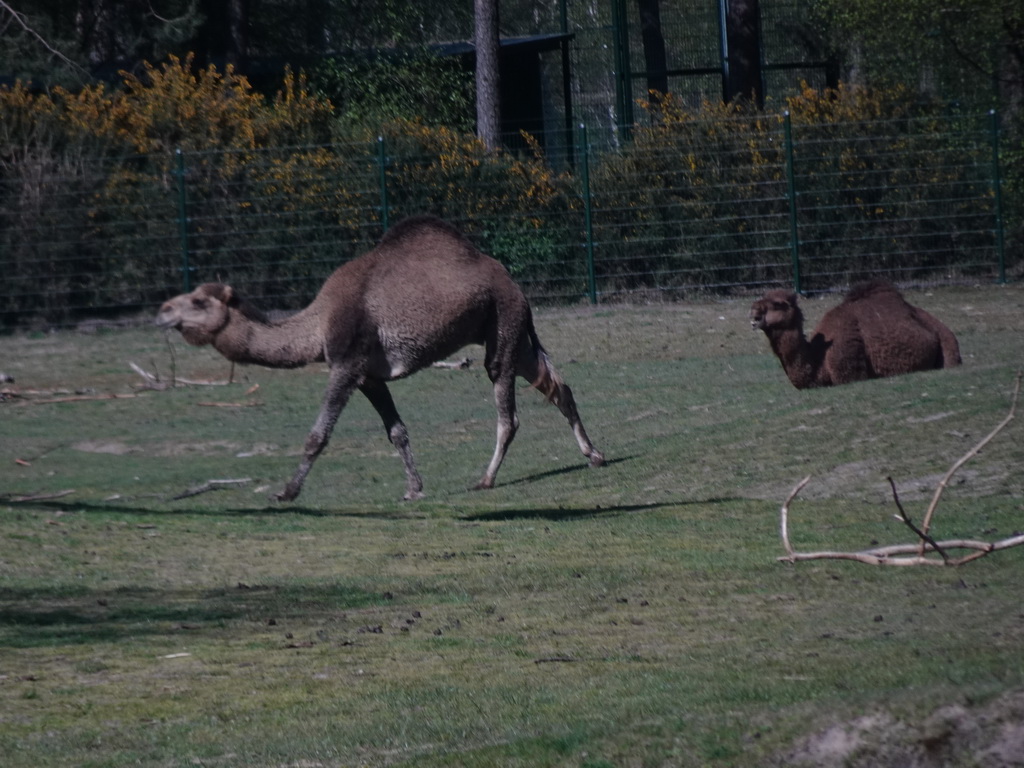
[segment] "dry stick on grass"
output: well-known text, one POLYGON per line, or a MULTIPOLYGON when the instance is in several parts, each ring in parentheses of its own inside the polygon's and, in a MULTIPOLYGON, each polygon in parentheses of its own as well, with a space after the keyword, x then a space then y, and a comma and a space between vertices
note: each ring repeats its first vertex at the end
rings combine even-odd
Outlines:
POLYGON ((473 364, 473 358, 465 357, 457 361, 437 361, 433 363, 431 367, 449 369, 467 369, 473 364))
MULTIPOLYGON (((187 386, 225 386, 232 383, 232 379, 219 381, 199 380, 195 380, 179 378, 174 379, 172 375, 172 386, 182 385, 187 386)), ((153 388, 163 388, 167 386, 158 376, 145 370, 133 362, 128 362, 129 366, 153 388)))
POLYGON ((206 401, 196 403, 197 406, 210 407, 230 408, 251 407, 259 407, 263 405, 263 403, 258 401, 246 402, 224 402, 206 401))
POLYGON ((48 500, 60 498, 75 493, 74 488, 52 493, 45 493, 26 495, 10 496, 2 497, 2 501, 6 503, 27 502, 43 500, 48 500))
POLYGON ((810 476, 803 478, 793 489, 782 505, 780 512, 780 535, 786 554, 777 559, 784 562, 826 559, 852 560, 872 565, 907 566, 920 565, 959 566, 994 552, 1024 544, 1024 533, 994 542, 966 539, 936 541, 927 533, 939 501, 953 474, 974 456, 1014 419, 1024 372, 1018 371, 1010 411, 997 427, 952 465, 939 483, 921 527, 915 526, 905 512, 899 500, 894 483, 889 479, 901 520, 916 534, 918 540, 910 544, 900 544, 854 552, 832 551, 798 552, 792 547, 788 533, 789 507, 798 494, 811 480, 810 476), (974 550, 969 554, 953 558, 947 552, 958 549, 974 550), (930 552, 937 552, 942 559, 928 558, 930 552))
POLYGON ((940 499, 952 475, 965 463, 972 458, 1014 419, 1016 408, 1020 393, 1022 376, 1024 372, 1019 370, 1016 376, 1014 390, 1008 415, 984 438, 950 468, 937 486, 936 491, 925 515, 922 525, 923 532, 927 533, 930 527, 931 521, 940 499))
POLYGON ((135 398, 140 395, 136 393, 108 393, 110 394, 90 395, 78 395, 55 397, 29 400, 25 401, 35 404, 65 403, 69 402, 90 401, 118 399, 126 399, 135 398))
POLYGON ((167 345, 170 357, 171 375, 170 385, 172 388, 176 386, 176 358, 174 348, 170 336, 170 329, 165 334, 165 344, 167 345))
POLYGON ((918 553, 923 555, 923 545, 927 544, 942 557, 943 561, 948 561, 948 556, 943 548, 930 536, 924 531, 920 529, 914 524, 905 511, 899 498, 895 483, 891 476, 887 478, 892 491, 894 503, 896 504, 901 520, 921 539, 921 548, 918 553))
POLYGON ((173 497, 172 500, 178 500, 201 494, 213 490, 218 490, 228 485, 239 485, 251 482, 251 478, 238 478, 236 479, 215 479, 209 480, 202 484, 189 489, 173 497))

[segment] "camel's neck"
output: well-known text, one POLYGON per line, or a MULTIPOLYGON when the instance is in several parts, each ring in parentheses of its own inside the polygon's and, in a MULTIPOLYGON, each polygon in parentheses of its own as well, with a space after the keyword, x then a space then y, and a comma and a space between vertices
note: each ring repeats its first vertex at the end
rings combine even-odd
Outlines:
POLYGON ((215 338, 214 347, 223 355, 234 362, 259 365, 275 368, 293 368, 324 360, 324 340, 317 313, 310 307, 279 322, 233 310, 229 322, 215 338))
POLYGON ((797 388, 819 386, 823 383, 820 379, 822 364, 822 360, 817 358, 811 344, 806 338, 801 328, 766 332, 772 349, 782 364, 785 372, 793 385, 797 388))

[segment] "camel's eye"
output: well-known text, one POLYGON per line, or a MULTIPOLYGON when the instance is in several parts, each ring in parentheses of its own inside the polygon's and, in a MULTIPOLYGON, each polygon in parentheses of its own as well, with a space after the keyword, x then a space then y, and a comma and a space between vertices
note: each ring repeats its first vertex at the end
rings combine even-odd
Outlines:
POLYGON ((206 300, 201 298, 193 298, 192 301, 193 306, 198 309, 205 309, 207 305, 206 300))
POLYGON ((777 311, 781 311, 785 310, 789 305, 785 302, 772 302, 772 308, 777 311))

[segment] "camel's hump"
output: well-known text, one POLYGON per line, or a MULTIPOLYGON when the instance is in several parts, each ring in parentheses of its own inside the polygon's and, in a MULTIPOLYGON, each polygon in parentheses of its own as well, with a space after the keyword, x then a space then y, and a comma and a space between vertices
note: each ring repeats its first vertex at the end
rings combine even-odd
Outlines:
POLYGON ((439 233, 461 240, 465 239, 464 234, 456 227, 447 221, 431 215, 416 215, 401 220, 387 230, 380 241, 381 245, 394 243, 424 234, 439 233))
POLYGON ((850 289, 845 298, 845 301, 856 301, 883 295, 887 294, 901 297, 900 291, 893 285, 887 281, 879 279, 872 279, 855 285, 850 289))

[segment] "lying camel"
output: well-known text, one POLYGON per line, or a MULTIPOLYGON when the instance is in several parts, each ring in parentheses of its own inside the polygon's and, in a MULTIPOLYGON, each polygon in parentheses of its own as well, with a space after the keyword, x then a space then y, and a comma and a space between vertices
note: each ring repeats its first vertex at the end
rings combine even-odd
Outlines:
POLYGON ((880 280, 873 280, 853 287, 842 303, 825 314, 809 341, 803 333, 803 318, 795 293, 784 290, 771 290, 751 306, 750 319, 753 328, 763 330, 792 384, 799 389, 843 384, 959 365, 961 361, 957 339, 945 325, 926 311, 907 303, 895 286, 880 280))
POLYGON ((272 320, 243 299, 229 286, 211 282, 165 302, 155 320, 160 327, 178 329, 187 342, 196 346, 211 345, 230 361, 289 369, 320 361, 329 363, 329 382, 319 414, 306 440, 303 457, 295 474, 276 498, 287 501, 296 499, 314 462, 326 446, 339 415, 355 389, 361 390, 382 418, 387 435, 403 460, 406 476, 406 499, 423 498, 423 484, 411 451, 407 430, 397 411, 386 383, 409 375, 473 343, 485 346, 485 368, 493 385, 497 411, 497 443, 491 460, 476 488, 489 489, 518 428, 514 382, 517 375, 526 379, 560 410, 570 424, 579 447, 592 466, 602 466, 604 458, 587 436, 571 391, 552 364, 535 331, 528 301, 501 264, 477 250, 458 230, 437 218, 422 216, 404 220, 392 227, 373 250, 341 266, 329 277, 309 307, 283 320, 272 320))

